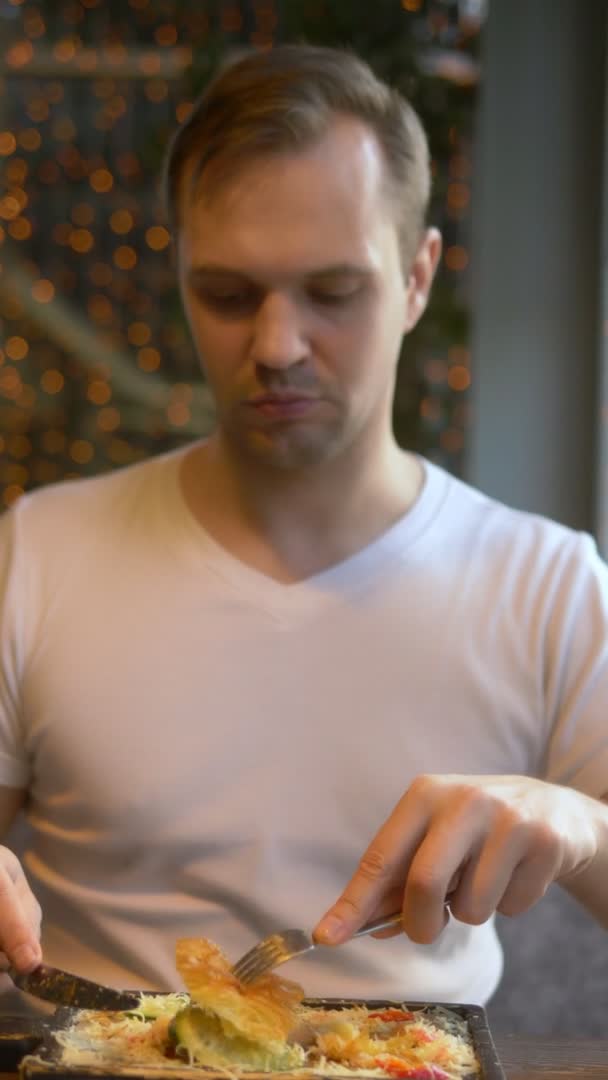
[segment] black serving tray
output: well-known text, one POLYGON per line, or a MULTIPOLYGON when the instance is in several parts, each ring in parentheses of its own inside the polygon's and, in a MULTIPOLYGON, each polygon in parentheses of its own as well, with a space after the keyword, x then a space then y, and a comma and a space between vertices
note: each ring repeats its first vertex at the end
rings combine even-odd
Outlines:
MULTIPOLYGON (((20 1080, 128 1080, 132 1078, 149 1078, 153 1080, 201 1080, 201 1073, 208 1079, 212 1077, 225 1080, 225 1075, 213 1069, 186 1065, 150 1066, 82 1066, 70 1068, 60 1061, 61 1048, 52 1034, 70 1024, 78 1010, 60 1007, 54 1015, 43 1020, 24 1018, 12 1018, 14 1030, 11 1035, 11 1018, 4 1018, 6 1031, 3 1038, 0 1029, 0 1073, 19 1070, 20 1080)), ((506 1080, 491 1033, 484 1008, 476 1005, 379 999, 314 998, 305 1000, 304 1004, 314 1008, 346 1008, 362 1004, 373 1010, 399 1007, 414 1010, 445 1010, 466 1022, 482 1072, 476 1080, 506 1080)), ((247 1080, 269 1080, 273 1075, 279 1080, 287 1080, 291 1077, 309 1077, 320 1080, 319 1074, 300 1070, 296 1072, 259 1073, 247 1072, 247 1080)))

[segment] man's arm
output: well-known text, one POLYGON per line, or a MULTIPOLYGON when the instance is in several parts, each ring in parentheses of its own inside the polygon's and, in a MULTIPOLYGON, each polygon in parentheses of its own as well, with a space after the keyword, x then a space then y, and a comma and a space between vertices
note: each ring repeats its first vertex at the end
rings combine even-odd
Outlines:
MULTIPOLYGON (((20 862, 14 853, 6 847, 0 846, 0 967, 11 965, 24 972, 33 969, 41 961, 40 934, 41 913, 39 905, 28 884, 20 862)), ((25 799, 25 792, 19 789, 0 786, 0 837, 6 835, 25 799)))
POLYGON ((458 776, 422 775, 414 781, 372 841, 344 892, 315 928, 314 936, 321 944, 340 944, 372 917, 403 909, 403 929, 416 943, 434 942, 448 920, 446 902, 456 919, 473 925, 485 922, 496 910, 508 916, 523 912, 543 896, 552 881, 564 885, 604 925, 608 927, 608 805, 572 789, 524 776, 458 776))

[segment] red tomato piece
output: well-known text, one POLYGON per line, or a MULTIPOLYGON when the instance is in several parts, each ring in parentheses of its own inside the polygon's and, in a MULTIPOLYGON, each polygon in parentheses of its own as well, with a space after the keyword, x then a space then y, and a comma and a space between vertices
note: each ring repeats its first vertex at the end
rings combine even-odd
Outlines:
POLYGON ((404 1010, 389 1008, 389 1009, 373 1012, 369 1014, 369 1019, 374 1019, 376 1018, 386 1022, 397 1021, 404 1021, 414 1019, 414 1013, 404 1010))
POLYGON ((381 1068, 391 1076, 403 1080, 449 1080, 449 1075, 438 1066, 432 1064, 413 1066, 408 1065, 399 1058, 388 1055, 381 1055, 374 1060, 374 1066, 381 1068))

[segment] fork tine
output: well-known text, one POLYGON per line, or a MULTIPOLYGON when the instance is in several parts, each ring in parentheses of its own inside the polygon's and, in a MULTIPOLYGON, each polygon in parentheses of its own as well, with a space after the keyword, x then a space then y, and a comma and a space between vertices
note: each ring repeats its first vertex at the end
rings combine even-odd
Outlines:
POLYGON ((270 939, 255 946, 244 955, 233 968, 233 973, 242 981, 256 977, 275 965, 284 955, 283 950, 279 943, 270 939))

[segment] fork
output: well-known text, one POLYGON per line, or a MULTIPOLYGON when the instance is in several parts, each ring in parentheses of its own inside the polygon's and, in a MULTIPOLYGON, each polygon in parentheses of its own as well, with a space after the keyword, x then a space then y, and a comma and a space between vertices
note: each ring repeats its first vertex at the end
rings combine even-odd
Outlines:
MULTIPOLYGON (((249 985, 271 969, 293 958, 298 957, 314 949, 317 944, 308 933, 301 929, 288 929, 271 935, 260 941, 241 957, 232 968, 232 972, 243 985, 249 985)), ((355 938, 398 925, 402 920, 402 910, 366 924, 351 936, 355 938)))

